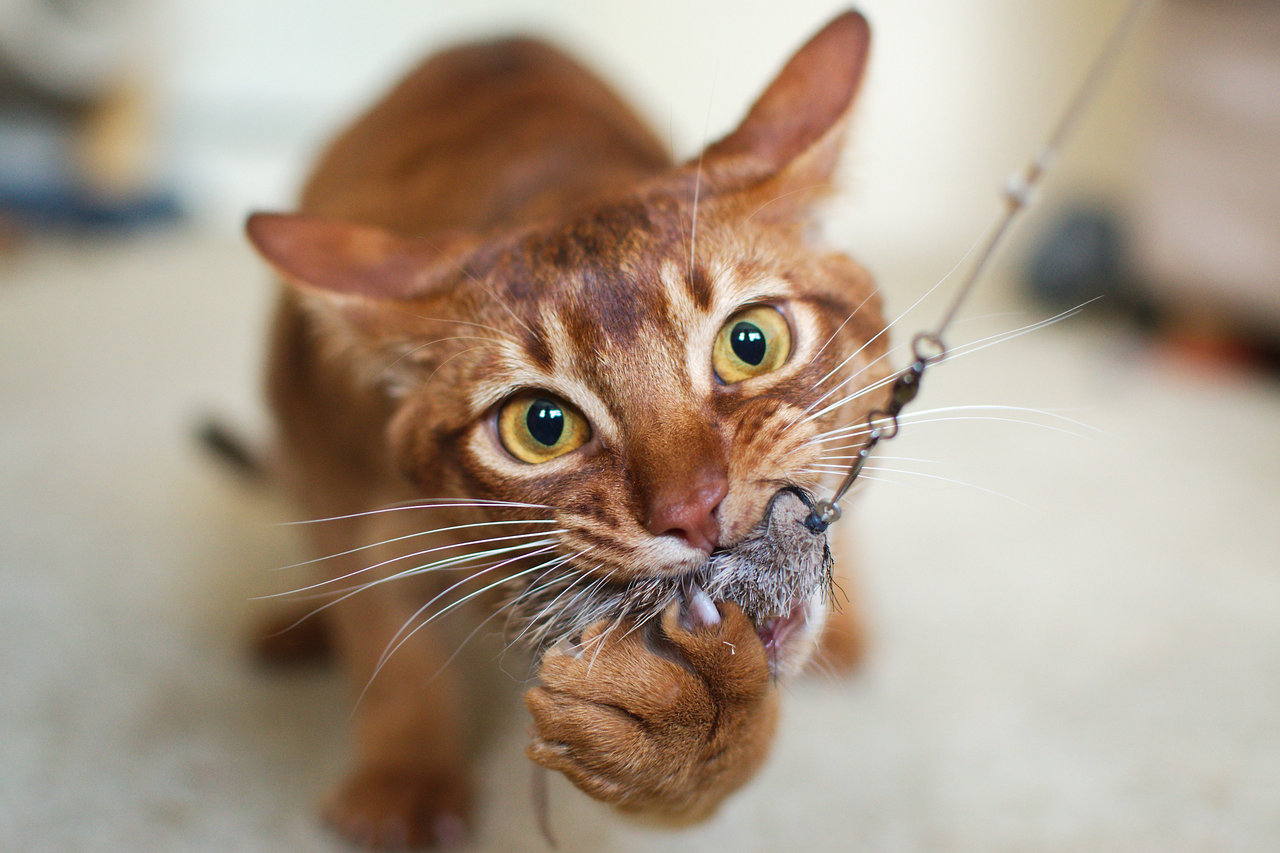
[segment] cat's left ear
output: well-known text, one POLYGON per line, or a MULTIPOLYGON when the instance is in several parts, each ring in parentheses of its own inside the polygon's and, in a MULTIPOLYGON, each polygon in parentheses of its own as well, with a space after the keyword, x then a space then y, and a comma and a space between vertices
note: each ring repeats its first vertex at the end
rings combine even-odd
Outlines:
POLYGON ((795 53, 733 132, 706 148, 700 159, 707 190, 719 193, 769 194, 769 205, 759 211, 761 218, 793 218, 828 188, 839 156, 846 125, 857 98, 866 67, 870 43, 870 26, 861 14, 850 9, 830 22, 795 53))
POLYGON ((447 288, 459 274, 459 263, 473 243, 473 237, 458 231, 435 235, 430 239, 406 237, 376 227, 301 214, 255 213, 246 221, 246 233, 254 247, 288 282, 318 299, 342 306, 410 301, 428 298, 447 288))

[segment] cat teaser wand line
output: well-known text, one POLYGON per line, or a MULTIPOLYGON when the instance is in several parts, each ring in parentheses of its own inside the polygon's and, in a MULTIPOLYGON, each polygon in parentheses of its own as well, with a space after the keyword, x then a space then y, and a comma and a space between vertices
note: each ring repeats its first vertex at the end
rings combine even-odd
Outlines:
POLYGON ((870 411, 866 423, 867 437, 844 479, 831 497, 817 502, 803 523, 815 534, 822 533, 841 516, 839 503, 856 481, 878 442, 896 437, 899 432, 899 415, 918 395, 922 379, 929 366, 945 360, 949 351, 943 339, 958 312, 1002 244, 1018 216, 1033 202, 1035 193, 1044 176, 1057 159, 1066 139, 1075 129, 1084 113, 1096 98, 1101 87, 1113 69, 1141 15, 1155 0, 1131 0, 1123 16, 1101 49, 1044 147, 1024 169, 1011 175, 1002 190, 1004 210, 995 223, 968 275, 939 323, 933 330, 919 333, 912 339, 913 362, 896 375, 887 408, 870 411))

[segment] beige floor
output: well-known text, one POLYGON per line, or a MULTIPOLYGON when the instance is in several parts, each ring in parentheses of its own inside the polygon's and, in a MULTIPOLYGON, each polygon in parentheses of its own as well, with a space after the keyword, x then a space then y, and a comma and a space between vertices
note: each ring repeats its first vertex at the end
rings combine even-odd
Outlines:
MULTIPOLYGON (((994 409, 939 413, 885 448, 886 481, 869 486, 843 535, 860 554, 863 598, 877 643, 866 671, 848 682, 814 677, 788 687, 784 727, 768 769, 711 824, 678 833, 625 824, 557 780, 552 785, 552 818, 563 850, 1186 851, 1274 850, 1280 826, 1280 390, 1273 380, 1196 370, 1143 349, 1113 327, 1091 320, 1055 326, 937 369, 919 407, 976 405, 1048 408, 1068 417, 994 409)), ((293 553, 286 531, 274 526, 288 511, 236 483, 196 451, 190 428, 210 408, 259 429, 254 377, 266 294, 263 275, 234 238, 177 234, 101 244, 39 243, 0 266, 0 850, 150 850, 267 851, 343 849, 316 826, 310 808, 342 767, 349 697, 325 672, 268 677, 246 663, 237 640, 252 596, 293 553)), ((522 711, 514 705, 484 756, 476 850, 539 849, 530 806, 522 711)), ((1015 328, 1039 315, 988 295, 958 340, 1015 328)), ((887 280, 925 283, 941 270, 904 267, 887 280)), ((889 294, 901 306, 922 289, 911 283, 889 294)))

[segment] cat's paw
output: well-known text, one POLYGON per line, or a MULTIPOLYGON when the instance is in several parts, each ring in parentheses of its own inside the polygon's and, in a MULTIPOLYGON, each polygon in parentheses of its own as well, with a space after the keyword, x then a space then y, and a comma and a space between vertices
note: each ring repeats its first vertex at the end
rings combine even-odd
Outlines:
POLYGON ((765 759, 776 727, 776 701, 764 648, 751 623, 735 604, 721 604, 718 625, 683 615, 675 604, 663 614, 660 633, 605 622, 590 627, 575 646, 558 645, 544 656, 540 670, 541 685, 528 690, 524 698, 534 718, 536 734, 526 753, 538 764, 563 773, 584 792, 625 809, 654 813, 677 819, 696 820, 709 815, 726 795, 745 783, 765 759))
POLYGON ((462 843, 466 838, 470 798, 467 784, 460 776, 399 768, 367 768, 353 773, 331 797, 324 808, 324 819, 338 832, 353 843, 368 849, 398 849, 429 846, 454 847, 462 843))

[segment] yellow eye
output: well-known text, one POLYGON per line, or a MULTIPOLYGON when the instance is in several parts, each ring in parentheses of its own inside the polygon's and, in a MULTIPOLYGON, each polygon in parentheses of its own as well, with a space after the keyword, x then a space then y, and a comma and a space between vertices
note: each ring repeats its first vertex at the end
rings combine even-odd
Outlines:
POLYGON ((788 324, 780 312, 770 306, 755 306, 743 310, 732 316, 721 329, 715 341, 713 352, 713 367, 718 377, 727 384, 733 384, 777 370, 786 362, 791 350, 791 336, 788 324))
POLYGON ((521 461, 532 464, 543 463, 581 447, 592 437, 589 425, 584 417, 571 407, 548 395, 534 392, 521 394, 504 403, 498 415, 498 428, 500 440, 507 451, 521 461))

